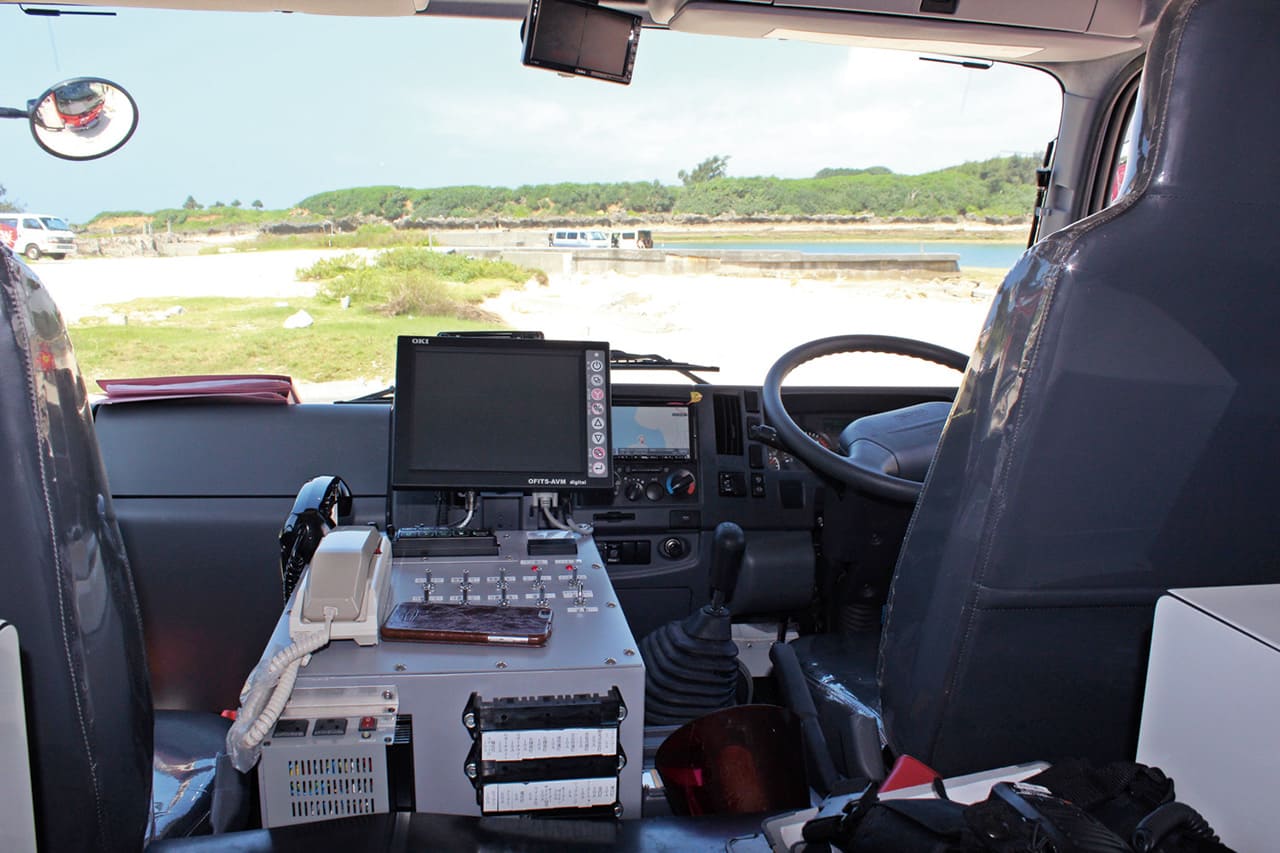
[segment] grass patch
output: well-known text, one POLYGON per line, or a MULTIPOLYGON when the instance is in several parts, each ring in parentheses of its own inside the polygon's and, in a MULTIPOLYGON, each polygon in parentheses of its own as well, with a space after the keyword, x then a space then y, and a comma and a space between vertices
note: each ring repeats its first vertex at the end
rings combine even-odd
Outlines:
POLYGON ((481 301, 532 277, 545 281, 545 274, 505 261, 468 258, 462 255, 444 254, 421 248, 399 248, 382 253, 371 263, 353 253, 322 260, 297 273, 300 280, 322 281, 318 292, 321 298, 335 302, 348 297, 353 308, 389 316, 402 316, 412 314, 444 315, 475 320, 485 319, 476 306, 481 301))
POLYGON ((179 233, 191 233, 225 231, 237 229, 258 228, 268 224, 283 222, 300 223, 321 222, 323 217, 290 210, 270 210, 225 205, 194 209, 164 209, 148 213, 137 211, 104 211, 83 225, 83 237, 107 237, 114 231, 121 234, 139 233, 148 224, 155 233, 163 233, 170 229, 179 233))
POLYGON ((503 328, 499 320, 478 307, 483 300, 541 273, 502 261, 477 260, 420 249, 404 248, 385 252, 370 263, 355 253, 321 261, 298 273, 301 280, 322 281, 318 297, 287 300, 210 298, 137 300, 114 307, 128 318, 127 325, 110 325, 105 318, 87 318, 69 329, 83 373, 92 379, 163 375, 252 372, 283 373, 308 383, 360 379, 390 379, 394 371, 395 338, 402 334, 431 335, 441 331, 503 328), (302 329, 283 329, 284 320, 301 309, 312 315, 315 325, 302 329), (166 311, 180 303, 182 314, 166 315, 166 311), (350 308, 341 308, 342 297, 350 297, 350 308))
POLYGON ((389 380, 394 374, 395 338, 401 334, 430 335, 441 331, 501 328, 493 320, 471 320, 450 316, 403 315, 390 317, 353 309, 345 310, 332 301, 318 298, 293 298, 285 302, 263 299, 194 298, 137 300, 114 307, 131 319, 127 326, 109 325, 101 318, 87 318, 69 329, 82 372, 90 379, 167 375, 252 372, 283 373, 308 382, 379 378, 389 380), (285 318, 304 309, 316 320, 313 326, 303 329, 283 329, 285 318), (183 305, 183 314, 165 318, 157 316, 177 303, 183 305))

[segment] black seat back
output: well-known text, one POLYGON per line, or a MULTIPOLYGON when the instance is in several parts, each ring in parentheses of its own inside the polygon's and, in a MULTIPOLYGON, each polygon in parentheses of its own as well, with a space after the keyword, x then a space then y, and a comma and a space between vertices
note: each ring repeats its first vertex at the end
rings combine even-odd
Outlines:
POLYGON ((19 632, 33 779, 38 844, 43 851, 140 850, 149 821, 152 772, 152 713, 140 619, 132 579, 115 519, 91 422, 87 396, 60 316, 47 292, 7 249, 0 248, 0 483, 0 521, 5 553, 0 563, 0 617, 15 624, 19 632))
POLYGON ((1133 757, 1154 601, 1165 588, 1280 581, 1280 532, 1274 503, 1280 471, 1280 271, 1272 212, 1280 185, 1280 160, 1274 152, 1280 109, 1268 89, 1280 76, 1280 5, 1269 0, 1176 0, 1160 20, 1144 74, 1144 115, 1133 190, 1115 205, 1039 242, 1013 269, 999 291, 955 403, 899 560, 888 608, 879 668, 886 731, 893 746, 949 774, 1031 759, 1133 757))

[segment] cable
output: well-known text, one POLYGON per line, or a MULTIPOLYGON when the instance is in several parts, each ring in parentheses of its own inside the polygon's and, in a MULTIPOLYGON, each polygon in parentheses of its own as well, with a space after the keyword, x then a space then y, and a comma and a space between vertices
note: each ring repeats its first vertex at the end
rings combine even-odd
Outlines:
POLYGON ((576 522, 572 516, 573 509, 572 504, 566 498, 565 507, 566 505, 565 518, 575 531, 583 535, 592 535, 594 531, 593 525, 585 522, 581 523, 576 522))
POLYGON ((289 700, 300 668, 305 658, 330 642, 332 623, 337 614, 336 608, 325 607, 325 628, 304 635, 274 655, 263 669, 252 674, 242 694, 242 704, 236 720, 227 735, 228 752, 236 769, 246 773, 256 764, 260 751, 260 745, 272 728, 289 700))
POLYGON ((593 526, 589 524, 582 524, 574 523, 571 516, 567 511, 568 523, 555 517, 551 511, 550 505, 544 502, 542 498, 538 498, 535 503, 541 511, 548 524, 554 528, 582 535, 590 535, 593 531, 593 526))
POLYGON ((466 492, 466 516, 459 522, 451 526, 455 529, 462 529, 466 528, 473 518, 476 505, 476 493, 473 489, 466 492))

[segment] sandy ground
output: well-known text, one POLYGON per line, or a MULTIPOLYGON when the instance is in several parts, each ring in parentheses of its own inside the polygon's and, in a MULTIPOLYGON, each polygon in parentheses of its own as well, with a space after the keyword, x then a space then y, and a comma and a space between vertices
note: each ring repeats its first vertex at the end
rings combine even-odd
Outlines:
MULTIPOLYGON (((685 362, 721 366, 720 374, 705 374, 709 381, 759 385, 776 359, 795 345, 826 336, 861 333, 914 337, 966 352, 971 352, 987 310, 987 298, 955 298, 927 282, 796 280, 702 275, 680 276, 603 275, 554 277, 548 287, 533 284, 506 293, 484 305, 516 328, 539 328, 552 338, 607 340, 614 348, 636 353, 654 353, 685 362)), ((818 384, 955 384, 955 372, 903 358, 860 355, 824 358, 793 374, 793 382, 818 384)), ((614 381, 646 381, 640 374, 615 374, 614 381)), ((653 381, 677 381, 669 374, 652 374, 653 381)))
MULTIPOLYGON (((483 305, 514 328, 539 329, 552 338, 605 340, 615 348, 635 353, 657 353, 680 361, 721 366, 722 372, 703 374, 709 381, 759 385, 773 362, 786 350, 805 341, 836 334, 873 333, 919 338, 966 352, 971 351, 987 309, 988 296, 957 295, 939 282, 799 280, 711 276, 631 276, 604 274, 585 276, 553 276, 548 285, 529 284, 509 291, 483 305)), ((70 322, 108 310, 103 306, 140 297, 187 297, 208 295, 286 298, 313 294, 314 284, 295 280, 296 269, 342 253, 336 250, 298 250, 167 258, 80 259, 38 262, 35 268, 70 322)), ((953 384, 957 376, 951 371, 908 359, 862 355, 823 359, 794 374, 793 382, 809 384, 953 384)), ((321 400, 352 396, 387 384, 385 376, 365 383, 339 382, 302 386, 304 400, 321 400)), ((616 374, 615 381, 683 381, 670 373, 627 373, 616 374)))
POLYGON ((321 258, 344 254, 337 250, 300 250, 287 252, 235 253, 220 255, 177 257, 74 258, 61 261, 43 260, 32 265, 55 299, 67 323, 74 323, 83 317, 104 313, 104 306, 137 298, 216 296, 241 297, 286 297, 314 294, 315 283, 296 281, 295 272, 321 258))

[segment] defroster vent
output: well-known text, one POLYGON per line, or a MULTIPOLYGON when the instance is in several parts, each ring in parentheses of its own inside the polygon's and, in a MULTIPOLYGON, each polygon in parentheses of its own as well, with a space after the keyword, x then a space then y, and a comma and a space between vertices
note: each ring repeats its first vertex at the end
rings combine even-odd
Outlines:
POLYGON ((723 455, 742 456, 744 444, 743 431, 743 421, 739 397, 731 393, 715 393, 713 397, 717 454, 723 455))

